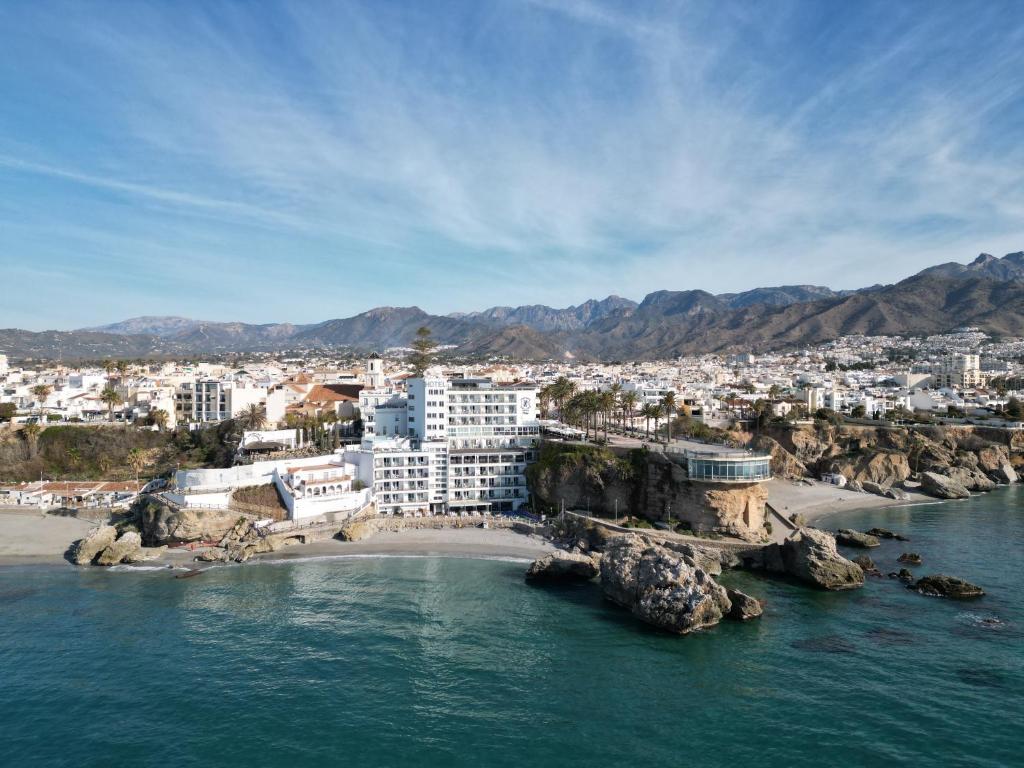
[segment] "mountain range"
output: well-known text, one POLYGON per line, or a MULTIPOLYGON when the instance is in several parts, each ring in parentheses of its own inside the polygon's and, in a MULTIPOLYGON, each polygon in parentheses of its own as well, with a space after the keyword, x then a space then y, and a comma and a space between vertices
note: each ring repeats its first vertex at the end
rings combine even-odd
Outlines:
POLYGON ((759 288, 740 293, 715 295, 701 290, 655 291, 638 303, 615 295, 562 309, 539 305, 494 307, 479 312, 432 315, 417 307, 379 307, 357 315, 308 325, 211 322, 171 316, 139 317, 104 326, 68 331, 0 330, 0 349, 13 358, 163 357, 234 352, 325 349, 333 348, 374 349, 408 345, 418 327, 429 326, 436 340, 469 355, 497 355, 525 359, 650 359, 705 352, 770 349, 819 343, 853 333, 894 335, 939 333, 963 326, 976 326, 996 335, 1024 336, 1024 251, 997 258, 985 253, 966 265, 954 262, 933 266, 896 284, 839 292, 822 286, 796 285, 759 288))

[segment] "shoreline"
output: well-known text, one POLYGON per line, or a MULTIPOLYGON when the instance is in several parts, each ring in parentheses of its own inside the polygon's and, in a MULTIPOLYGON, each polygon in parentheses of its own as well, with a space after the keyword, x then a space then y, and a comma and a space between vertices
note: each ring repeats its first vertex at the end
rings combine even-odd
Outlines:
MULTIPOLYGON (((549 541, 503 529, 451 528, 382 531, 362 541, 345 542, 334 539, 290 546, 280 550, 254 556, 250 562, 286 562, 290 560, 353 557, 460 557, 468 558, 533 560, 552 550, 553 546, 549 541)), ((77 567, 63 557, 71 544, 96 525, 98 521, 44 514, 35 509, 15 510, 0 510, 0 567, 42 565, 77 567)), ((836 516, 849 512, 942 503, 944 501, 911 491, 907 500, 897 500, 844 489, 817 481, 810 484, 776 478, 765 484, 769 502, 781 515, 802 514, 808 525, 836 527, 836 516)), ((210 565, 194 560, 195 551, 172 548, 147 564, 173 567, 204 568, 210 565)))
POLYGON ((939 503, 944 501, 915 491, 907 491, 908 499, 892 499, 863 492, 851 491, 826 483, 811 480, 809 485, 803 482, 776 478, 764 483, 769 494, 767 502, 785 517, 795 513, 801 514, 809 525, 817 525, 823 520, 845 512, 939 503))

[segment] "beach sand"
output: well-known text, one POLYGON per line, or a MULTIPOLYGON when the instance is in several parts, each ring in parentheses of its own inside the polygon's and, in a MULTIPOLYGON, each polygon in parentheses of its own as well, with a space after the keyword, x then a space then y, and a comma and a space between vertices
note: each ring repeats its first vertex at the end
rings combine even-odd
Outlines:
POLYGON ((554 549, 551 543, 536 536, 520 534, 507 529, 445 528, 441 529, 412 529, 393 532, 381 532, 370 538, 355 542, 328 540, 290 547, 278 551, 257 556, 258 559, 281 559, 352 555, 367 556, 376 555, 397 556, 402 555, 478 557, 483 558, 512 558, 532 560, 554 549))
POLYGON ((38 510, 20 509, 0 511, 0 565, 28 563, 65 563, 64 554, 72 543, 81 538, 96 523, 71 517, 45 515, 38 510))
POLYGON ((908 492, 908 500, 896 500, 861 492, 846 490, 831 484, 810 480, 810 485, 800 482, 785 480, 776 478, 764 484, 768 494, 768 502, 783 515, 787 517, 794 513, 801 513, 810 524, 816 524, 823 518, 845 511, 902 506, 918 503, 936 503, 936 499, 917 492, 908 492))

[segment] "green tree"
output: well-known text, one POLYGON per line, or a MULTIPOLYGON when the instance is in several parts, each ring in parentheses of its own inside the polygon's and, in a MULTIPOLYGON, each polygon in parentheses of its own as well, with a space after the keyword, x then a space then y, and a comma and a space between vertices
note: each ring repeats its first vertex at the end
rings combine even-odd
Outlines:
POLYGON ((35 458, 37 454, 39 437, 42 431, 42 427, 37 424, 25 424, 21 431, 26 443, 28 450, 29 458, 35 458))
POLYGON ((672 436, 672 423, 677 407, 676 393, 670 390, 665 393, 661 399, 660 404, 667 418, 667 442, 671 442, 672 436))
POLYGON ((625 424, 627 417, 629 421, 629 429, 633 428, 634 414, 639 397, 635 391, 630 390, 622 393, 620 397, 620 402, 623 413, 623 423, 625 424))
POLYGON ((153 422, 161 432, 165 431, 169 421, 169 414, 164 409, 157 409, 152 412, 151 417, 153 422))
POLYGON ((108 420, 113 423, 113 410, 115 406, 120 405, 123 401, 119 393, 113 387, 107 386, 100 394, 99 398, 108 408, 108 420))
POLYGON ((411 344, 413 351, 409 359, 416 376, 422 377, 435 362, 437 345, 432 336, 431 330, 424 325, 417 329, 415 337, 411 344))
POLYGON ((1017 397, 1011 397, 1008 401, 1006 405, 1005 411, 1008 418, 1016 420, 1024 419, 1024 405, 1017 397))
POLYGON ((264 406, 254 403, 248 406, 233 418, 238 422, 239 427, 244 431, 249 431, 260 430, 266 428, 267 424, 266 410, 264 406))
POLYGON ((44 412, 45 402, 53 390, 51 387, 45 384, 37 384, 30 389, 39 407, 40 418, 44 412))
POLYGON ((134 472, 136 483, 137 485, 139 480, 139 475, 142 470, 147 465, 145 455, 139 448, 133 448, 127 453, 126 461, 129 467, 134 472))
POLYGON ((11 421, 17 413, 17 406, 13 403, 0 403, 0 422, 11 421))

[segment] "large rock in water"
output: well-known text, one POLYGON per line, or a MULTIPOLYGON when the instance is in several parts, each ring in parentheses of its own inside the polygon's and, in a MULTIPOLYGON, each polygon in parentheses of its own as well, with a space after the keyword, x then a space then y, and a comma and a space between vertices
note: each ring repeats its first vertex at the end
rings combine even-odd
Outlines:
POLYGON ((998 483, 1010 484, 1018 481, 1018 476, 1012 465, 1008 462, 1004 462, 998 467, 989 473, 990 477, 998 483))
POLYGON ((970 497, 970 492, 963 486, 949 478, 934 472, 925 472, 920 475, 922 492, 941 499, 961 499, 970 497))
POLYGON ((102 552, 115 542, 117 535, 116 527, 108 525, 102 525, 90 530, 83 539, 78 542, 73 555, 74 562, 78 565, 89 565, 102 552))
POLYGON ((142 540, 140 534, 134 531, 127 531, 101 553, 96 560, 96 564, 102 566, 110 566, 122 563, 132 563, 144 561, 147 557, 142 546, 142 540))
POLYGON ((864 583, 864 572, 859 566, 843 557, 837 551, 835 538, 827 532, 812 528, 801 528, 781 544, 781 559, 784 572, 805 582, 830 590, 843 590, 861 587, 864 583))
POLYGON ((592 558, 586 555, 556 550, 551 553, 534 561, 527 570, 525 577, 527 581, 536 582, 575 580, 589 580, 595 578, 599 572, 598 567, 592 558))
POLYGON ((943 597, 958 599, 971 599, 980 597, 986 594, 980 587, 958 578, 944 575, 924 576, 916 582, 907 586, 923 595, 943 597))
POLYGON ((878 547, 880 543, 879 539, 872 535, 860 532, 850 529, 840 529, 835 536, 836 543, 842 545, 850 547, 869 548, 878 547))
POLYGON ((762 616, 763 611, 763 606, 762 602, 751 596, 738 590, 731 589, 727 588, 726 591, 732 607, 727 615, 728 619, 744 621, 762 616))
POLYGON ((605 596, 612 601, 628 609, 641 620, 667 631, 683 634, 715 625, 733 608, 726 592, 705 570, 687 564, 684 559, 659 546, 651 544, 632 534, 626 534, 610 540, 605 549, 600 568, 601 581, 605 596))

